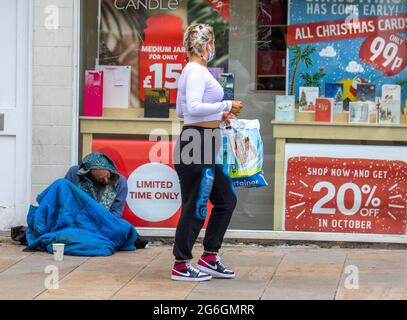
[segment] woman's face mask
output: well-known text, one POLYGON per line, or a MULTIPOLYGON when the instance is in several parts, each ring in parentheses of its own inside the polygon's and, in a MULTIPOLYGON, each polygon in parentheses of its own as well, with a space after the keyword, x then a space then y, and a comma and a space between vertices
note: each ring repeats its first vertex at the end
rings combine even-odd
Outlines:
POLYGON ((215 48, 212 48, 214 49, 210 52, 208 60, 208 63, 214 60, 215 56, 215 48))

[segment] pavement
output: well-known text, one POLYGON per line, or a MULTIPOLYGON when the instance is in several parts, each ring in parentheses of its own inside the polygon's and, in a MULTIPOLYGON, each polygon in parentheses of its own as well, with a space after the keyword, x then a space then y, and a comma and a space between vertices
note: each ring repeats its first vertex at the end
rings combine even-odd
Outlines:
MULTIPOLYGON (((289 299, 300 300, 321 299, 325 300, 368 299, 397 299, 407 300, 407 250, 399 249, 348 249, 336 247, 322 248, 315 246, 287 246, 225 245, 221 253, 224 263, 235 271, 238 276, 233 280, 214 280, 202 283, 187 283, 171 281, 169 277, 173 261, 170 246, 157 242, 153 243, 146 249, 133 252, 121 252, 109 257, 79 257, 65 256, 63 262, 55 262, 51 254, 40 252, 30 253, 22 251, 24 247, 16 245, 7 239, 0 237, 0 299, 49 300, 89 300, 213 300, 285 300, 289 299), (46 289, 46 283, 50 284, 50 276, 56 276, 57 271, 59 289, 46 289)), ((195 257, 199 257, 202 249, 198 244, 194 250, 195 257)))

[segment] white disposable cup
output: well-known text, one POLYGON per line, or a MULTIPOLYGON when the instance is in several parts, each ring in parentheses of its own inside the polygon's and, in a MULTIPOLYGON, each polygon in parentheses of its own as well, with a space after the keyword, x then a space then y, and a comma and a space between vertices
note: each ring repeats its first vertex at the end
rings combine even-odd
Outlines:
POLYGON ((65 245, 64 244, 56 243, 54 245, 53 243, 53 248, 54 260, 57 261, 63 261, 64 253, 64 249, 65 245))

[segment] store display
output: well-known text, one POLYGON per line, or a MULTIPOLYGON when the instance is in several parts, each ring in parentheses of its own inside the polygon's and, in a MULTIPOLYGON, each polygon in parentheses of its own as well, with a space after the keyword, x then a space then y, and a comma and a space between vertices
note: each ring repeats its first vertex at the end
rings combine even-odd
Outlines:
POLYGON ((333 110, 334 100, 330 98, 317 98, 316 100, 315 121, 320 122, 332 122, 333 120, 333 110))
POLYGON ((293 96, 289 96, 277 95, 276 98, 276 110, 275 117, 276 121, 291 121, 291 122, 295 121, 295 97, 293 96))
POLYGON ((334 99, 334 103, 333 110, 334 113, 339 113, 343 112, 344 108, 343 96, 344 88, 343 84, 335 83, 326 83, 325 86, 325 97, 334 99))
POLYGON ((400 102, 396 100, 382 100, 380 105, 379 118, 379 123, 384 124, 400 124, 401 116, 400 102))
POLYGON ((223 88, 224 90, 224 100, 234 100, 235 94, 235 81, 234 74, 230 73, 222 73, 220 74, 219 75, 219 82, 223 88))
POLYGON ((87 117, 101 117, 103 114, 103 81, 104 73, 101 71, 93 71, 87 70, 85 73, 84 99, 84 108, 83 115, 87 117))
POLYGON ((170 94, 168 89, 144 89, 144 95, 145 99, 144 104, 144 112, 145 110, 144 118, 169 118, 170 102, 170 94))
POLYGON ((101 65, 97 67, 97 69, 104 72, 104 81, 103 104, 103 108, 129 108, 130 104, 131 82, 131 66, 119 66, 101 65))
POLYGON ((299 97, 299 111, 302 112, 315 112, 315 104, 316 100, 319 96, 319 87, 300 87, 299 92, 300 92, 299 97))
MULTIPOLYGON (((363 0, 341 1, 317 1, 291 0, 289 14, 287 41, 290 61, 288 73, 289 83, 288 93, 298 95, 299 86, 313 84, 323 88, 326 83, 344 83, 345 112, 349 101, 357 101, 355 84, 370 83, 375 85, 378 90, 385 84, 397 84, 404 83, 406 78, 405 68, 407 64, 405 39, 407 34, 405 23, 395 23, 405 19, 407 9, 406 1, 369 1, 363 0)), ((407 97, 407 90, 403 95, 403 102, 407 97)), ((373 100, 378 93, 372 96, 373 100)))
POLYGON ((369 123, 369 115, 370 103, 368 102, 350 102, 349 107, 350 108, 349 113, 349 123, 369 123))

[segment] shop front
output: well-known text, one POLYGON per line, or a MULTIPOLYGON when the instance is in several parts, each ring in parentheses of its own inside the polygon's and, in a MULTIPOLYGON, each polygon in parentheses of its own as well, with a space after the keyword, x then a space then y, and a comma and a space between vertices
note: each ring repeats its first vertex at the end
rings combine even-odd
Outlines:
POLYGON ((175 115, 178 78, 187 61, 183 44, 183 31, 192 23, 208 23, 214 27, 216 36, 216 58, 209 66, 211 72, 225 88, 225 93, 232 99, 241 100, 245 106, 241 119, 259 119, 264 147, 264 173, 269 186, 256 189, 238 188, 238 203, 227 237, 236 238, 387 242, 407 243, 407 128, 405 114, 407 95, 407 50, 406 41, 407 6, 402 0, 376 4, 363 1, 326 2, 293 0, 174 0, 160 1, 91 0, 81 2, 81 86, 80 152, 82 156, 94 151, 103 151, 113 158, 122 174, 127 178, 129 189, 124 217, 146 235, 173 236, 181 206, 179 182, 173 166, 172 151, 183 124, 175 115))

